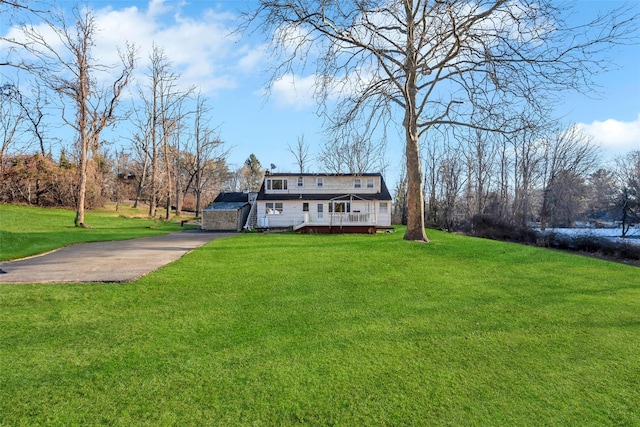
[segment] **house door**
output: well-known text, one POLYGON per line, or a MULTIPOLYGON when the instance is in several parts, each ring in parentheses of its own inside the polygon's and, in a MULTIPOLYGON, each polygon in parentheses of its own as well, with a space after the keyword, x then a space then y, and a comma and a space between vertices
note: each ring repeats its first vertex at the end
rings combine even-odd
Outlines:
POLYGON ((318 203, 320 204, 317 204, 317 215, 316 217, 317 221, 323 221, 323 213, 324 207, 322 203, 318 203))

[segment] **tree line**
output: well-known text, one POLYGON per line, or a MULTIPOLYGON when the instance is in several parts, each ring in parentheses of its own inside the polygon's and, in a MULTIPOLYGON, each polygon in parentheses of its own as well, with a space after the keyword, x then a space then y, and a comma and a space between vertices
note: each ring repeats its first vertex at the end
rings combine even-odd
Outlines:
MULTIPOLYGON (((499 224, 506 224, 514 229, 535 226, 540 228, 571 227, 581 221, 594 226, 617 225, 625 237, 630 226, 640 222, 640 150, 633 151, 607 162, 602 161, 602 152, 597 145, 574 125, 564 128, 555 127, 547 123, 535 130, 511 136, 475 130, 461 134, 445 135, 425 147, 426 152, 424 184, 425 221, 428 226, 448 230, 461 230, 473 232, 475 227, 499 224)), ((407 175, 403 173, 395 189, 394 214, 397 222, 406 222, 407 175)))
POLYGON ((185 87, 161 47, 154 44, 149 55, 149 66, 136 83, 132 77, 139 51, 132 43, 118 48, 120 61, 114 65, 96 60, 93 50, 99 32, 92 9, 75 7, 70 16, 58 10, 40 10, 28 3, 0 1, 0 13, 8 13, 21 35, 0 40, 10 47, 0 62, 2 72, 0 84, 0 172, 3 184, 0 193, 1 202, 73 207, 76 211, 75 225, 84 226, 84 210, 110 201, 131 200, 136 208, 141 203, 148 204, 148 215, 169 217, 172 210, 179 216, 184 208, 198 213, 222 189, 234 190, 242 183, 243 169, 232 171, 227 163, 228 149, 220 136, 218 126, 211 123, 211 107, 208 100, 193 87, 185 87), (126 122, 132 132, 116 141, 105 141, 105 131, 126 122), (63 141, 55 137, 58 122, 69 129, 72 141, 63 141), (125 89, 134 93, 132 102, 126 99, 125 89))

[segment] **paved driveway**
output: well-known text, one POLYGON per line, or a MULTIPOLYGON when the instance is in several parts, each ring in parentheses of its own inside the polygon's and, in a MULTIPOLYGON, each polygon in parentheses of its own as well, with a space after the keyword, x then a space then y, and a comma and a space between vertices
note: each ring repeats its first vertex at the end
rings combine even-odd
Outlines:
POLYGON ((188 230, 160 236, 128 240, 77 244, 42 255, 20 260, 0 262, 0 283, 22 283, 103 282, 129 282, 157 269, 181 257, 185 254, 217 238, 234 236, 234 233, 218 233, 199 230, 188 230))

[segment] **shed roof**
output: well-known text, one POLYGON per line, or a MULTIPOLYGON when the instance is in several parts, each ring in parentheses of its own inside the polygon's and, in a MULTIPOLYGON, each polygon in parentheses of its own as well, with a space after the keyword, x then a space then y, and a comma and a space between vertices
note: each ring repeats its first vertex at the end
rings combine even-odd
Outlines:
POLYGON ((236 211, 242 208, 248 204, 248 202, 215 202, 210 205, 203 210, 207 211, 236 211))
POLYGON ((249 193, 241 192, 220 192, 214 201, 214 203, 221 202, 243 202, 248 203, 249 197, 249 193))

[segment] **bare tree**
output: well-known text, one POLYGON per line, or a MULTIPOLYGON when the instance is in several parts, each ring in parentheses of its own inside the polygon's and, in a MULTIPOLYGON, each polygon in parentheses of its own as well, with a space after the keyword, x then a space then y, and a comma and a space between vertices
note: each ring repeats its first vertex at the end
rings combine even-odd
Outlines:
POLYGON ((181 109, 182 102, 191 90, 182 91, 177 88, 178 75, 171 71, 172 65, 163 50, 154 43, 149 55, 150 63, 145 87, 139 88, 139 95, 144 105, 144 116, 137 119, 139 132, 138 143, 141 147, 146 147, 145 151, 149 161, 149 217, 155 217, 157 213, 157 207, 162 188, 162 179, 164 178, 166 200, 170 207, 170 201, 173 193, 172 184, 172 165, 174 164, 169 146, 173 134, 179 130, 179 122, 182 116, 181 109))
POLYGON ((484 214, 487 207, 490 192, 495 175, 496 167, 495 163, 498 158, 495 137, 492 133, 477 129, 467 129, 468 131, 458 137, 460 146, 460 153, 464 158, 466 165, 466 206, 467 216, 471 217, 478 214, 484 214))
POLYGON ((318 160, 323 166, 325 170, 334 173, 362 174, 377 169, 381 169, 384 162, 383 158, 385 147, 384 143, 377 144, 361 135, 356 134, 346 139, 334 139, 324 144, 321 149, 318 160))
POLYGON ((583 90, 592 75, 606 66, 600 55, 609 46, 628 36, 634 25, 634 18, 627 9, 619 9, 602 15, 585 25, 574 27, 563 21, 566 11, 551 0, 513 2, 502 0, 482 0, 470 3, 464 0, 437 1, 419 0, 367 0, 348 2, 340 0, 260 0, 258 8, 250 15, 249 23, 257 22, 282 54, 278 65, 273 71, 273 80, 295 71, 298 65, 316 64, 319 103, 329 108, 336 102, 332 123, 337 128, 359 124, 371 134, 387 122, 381 116, 393 117, 403 125, 405 136, 404 150, 408 180, 408 223, 405 239, 427 241, 424 226, 421 160, 419 142, 435 126, 464 126, 479 127, 483 120, 470 120, 471 115, 492 119, 490 131, 509 132, 511 115, 527 106, 540 108, 559 92, 568 89, 583 90))
POLYGON ((616 177, 614 172, 604 168, 600 168, 589 176, 588 182, 589 194, 587 201, 587 215, 591 218, 599 219, 610 218, 614 216, 616 200, 617 195, 619 190, 616 181, 616 177))
POLYGON ((309 144, 305 142, 304 135, 300 135, 302 136, 298 137, 296 146, 292 147, 291 145, 288 145, 288 150, 294 157, 299 170, 301 174, 306 172, 308 167, 308 162, 310 161, 311 157, 309 153, 309 144))
POLYGON ((349 166, 348 163, 348 152, 347 141, 337 138, 333 138, 328 140, 323 144, 317 157, 317 161, 326 172, 338 174, 339 173, 346 173, 349 166))
POLYGON ((516 224, 525 227, 532 218, 533 206, 533 197, 536 190, 536 185, 542 173, 541 168, 543 157, 542 139, 545 122, 541 120, 530 121, 528 117, 521 117, 522 131, 507 136, 512 154, 512 159, 510 163, 512 167, 513 195, 513 206, 512 210, 513 220, 516 224))
POLYGON ((405 171, 403 166, 398 181, 394 190, 393 217, 393 221, 399 224, 406 225, 407 217, 407 208, 406 204, 407 190, 407 180, 405 171))
POLYGON ((133 156, 136 160, 136 172, 137 188, 133 208, 138 208, 139 203, 143 198, 143 193, 146 188, 149 171, 149 167, 151 156, 151 130, 150 128, 152 120, 149 113, 149 104, 144 102, 142 108, 133 108, 133 113, 131 117, 132 124, 135 130, 131 138, 131 144, 133 156))
POLYGON ((61 11, 47 17, 44 23, 57 40, 52 40, 50 35, 31 25, 23 27, 25 41, 20 44, 39 59, 38 63, 25 64, 23 61, 22 66, 38 77, 39 81, 57 93, 61 100, 63 121, 76 131, 76 147, 78 155, 78 181, 76 215, 74 222, 78 226, 84 226, 85 200, 88 176, 87 175, 90 154, 99 152, 101 132, 107 127, 113 125, 117 119, 116 110, 120 96, 129 82, 134 67, 135 51, 133 46, 127 45, 125 50, 120 52, 121 68, 111 84, 102 86, 98 84, 98 74, 113 74, 114 66, 98 63, 92 55, 92 49, 95 45, 98 30, 94 15, 90 9, 79 10, 76 6, 73 10, 73 25, 69 25, 68 20, 61 11))
POLYGON ((586 189, 584 183, 597 164, 598 158, 598 149, 592 142, 591 138, 579 130, 577 126, 573 125, 563 130, 543 138, 544 150, 544 155, 542 163, 542 204, 540 212, 541 229, 544 230, 549 217, 553 216, 553 212, 558 212, 564 203, 564 214, 555 216, 561 216, 564 224, 571 223, 570 215, 566 213, 569 209, 572 213, 577 210, 575 201, 578 188, 586 189), (566 205, 571 204, 571 209, 566 205))
POLYGON ((622 237, 626 237, 632 224, 640 222, 640 149, 629 153, 617 159, 617 172, 620 189, 618 196, 618 202, 619 216, 621 223, 622 233, 622 237))
POLYGON ((223 142, 219 137, 217 128, 211 126, 207 117, 211 110, 203 96, 199 94, 195 97, 196 106, 194 114, 193 135, 185 151, 190 155, 185 157, 189 176, 186 188, 192 187, 196 196, 196 216, 200 215, 202 207, 202 197, 207 185, 212 180, 222 181, 222 177, 226 175, 225 160, 229 152, 223 149, 223 142))
POLYGON ((18 137, 25 131, 22 127, 24 117, 23 116, 24 112, 15 101, 19 93, 14 85, 8 84, 0 86, 0 174, 4 171, 5 156, 16 149, 17 142, 20 138, 18 137))

